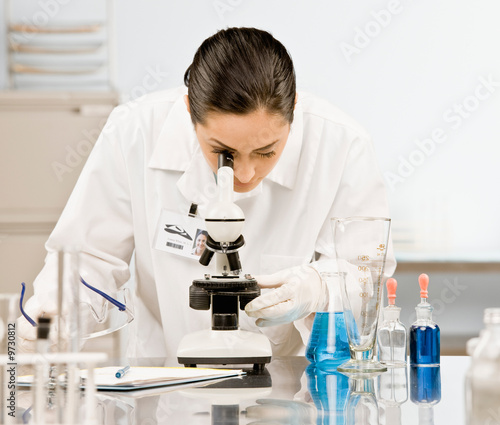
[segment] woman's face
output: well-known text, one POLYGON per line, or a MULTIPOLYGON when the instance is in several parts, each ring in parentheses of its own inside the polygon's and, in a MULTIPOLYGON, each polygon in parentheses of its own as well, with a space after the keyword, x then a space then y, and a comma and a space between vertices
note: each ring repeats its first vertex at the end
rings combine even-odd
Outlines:
POLYGON ((205 248, 207 237, 203 234, 199 234, 196 240, 196 249, 198 253, 201 253, 205 248))
POLYGON ((218 154, 225 151, 230 152, 234 158, 234 191, 239 192, 248 192, 255 188, 271 171, 279 160, 285 146, 290 130, 290 125, 281 115, 273 115, 262 109, 245 115, 238 115, 222 113, 212 113, 207 116, 204 124, 196 124, 195 129, 201 149, 212 170, 216 173, 217 169, 218 154))

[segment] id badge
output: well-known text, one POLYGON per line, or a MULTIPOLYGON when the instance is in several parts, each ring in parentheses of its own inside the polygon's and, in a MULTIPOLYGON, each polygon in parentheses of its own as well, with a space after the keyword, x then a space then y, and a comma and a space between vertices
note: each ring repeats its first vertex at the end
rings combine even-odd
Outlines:
POLYGON ((157 226, 155 240, 154 248, 158 250, 168 252, 173 254, 198 260, 205 248, 208 235, 206 231, 204 220, 197 217, 193 217, 186 214, 184 215, 177 212, 162 210, 157 226))

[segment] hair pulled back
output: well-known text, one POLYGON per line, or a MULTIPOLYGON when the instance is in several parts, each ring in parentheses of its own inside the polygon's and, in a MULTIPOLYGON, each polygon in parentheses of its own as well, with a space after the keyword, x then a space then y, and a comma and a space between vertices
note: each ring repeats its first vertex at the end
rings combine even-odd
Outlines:
POLYGON ((203 124, 208 114, 212 112, 244 115, 262 109, 271 114, 281 115, 287 122, 292 123, 296 92, 295 74, 292 60, 285 47, 268 32, 252 28, 229 28, 218 32, 204 41, 195 54, 192 62, 184 76, 184 82, 187 87, 192 122, 203 124))

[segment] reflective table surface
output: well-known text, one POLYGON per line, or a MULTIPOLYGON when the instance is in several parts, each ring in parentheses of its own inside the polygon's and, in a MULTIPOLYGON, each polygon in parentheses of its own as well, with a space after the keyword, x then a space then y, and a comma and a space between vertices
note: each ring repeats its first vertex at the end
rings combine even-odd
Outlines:
MULTIPOLYGON (((154 392, 142 391, 124 394, 98 392, 98 406, 103 423, 148 425, 169 423, 176 424, 316 424, 385 424, 389 425, 406 424, 465 424, 464 391, 465 375, 471 360, 467 357, 442 357, 440 368, 408 368, 393 369, 377 377, 368 379, 350 379, 334 370, 322 370, 311 364, 303 357, 273 358, 263 375, 249 375, 242 378, 227 379, 205 383, 201 386, 158 390, 154 392)), ((156 359, 131 362, 136 365, 161 365, 161 361, 156 359)), ((164 361, 163 365, 176 366, 176 361, 164 361)))
MULTIPOLYGON (((391 425, 406 424, 465 424, 464 391, 465 375, 470 363, 469 357, 441 357, 441 367, 413 368, 409 367, 390 370, 374 378, 364 379, 351 379, 333 370, 323 370, 310 363, 303 357, 272 358, 263 374, 249 374, 243 377, 210 381, 188 386, 167 387, 129 392, 97 392, 97 424, 127 424, 142 425, 165 424, 211 424, 224 425, 247 424, 326 424, 330 425, 345 424, 384 424, 391 425)), ((132 366, 178 366, 176 359, 129 359, 132 366)))

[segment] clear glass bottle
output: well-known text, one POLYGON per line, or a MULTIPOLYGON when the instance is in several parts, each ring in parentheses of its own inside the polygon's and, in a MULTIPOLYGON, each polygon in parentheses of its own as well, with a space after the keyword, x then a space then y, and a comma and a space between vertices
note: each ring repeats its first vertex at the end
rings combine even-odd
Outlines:
POLYGON ((378 394, 379 400, 392 405, 400 405, 404 403, 408 400, 408 385, 407 368, 391 368, 385 373, 381 374, 378 378, 378 394))
POLYGON ((401 405, 407 401, 408 397, 408 382, 406 366, 407 354, 407 332, 405 327, 399 320, 401 309, 395 305, 397 281, 391 278, 386 281, 388 300, 388 306, 383 309, 383 321, 378 330, 378 346, 379 360, 384 364, 391 367, 386 373, 381 374, 378 378, 378 400, 381 417, 381 423, 385 424, 398 425, 402 423, 401 405))
POLYGON ((395 305, 397 282, 394 278, 389 278, 386 283, 388 296, 388 306, 384 308, 383 313, 384 317, 384 321, 378 330, 378 349, 380 362, 388 366, 399 367, 403 367, 406 365, 407 353, 407 332, 405 326, 399 321, 401 309, 395 305))
POLYGON ((421 274, 418 279, 420 288, 421 303, 415 308, 417 316, 417 320, 412 325, 410 329, 410 365, 419 365, 436 366, 440 364, 440 331, 439 327, 432 319, 432 315, 433 307, 427 302, 429 278, 426 274, 421 274))
POLYGON ((336 273, 322 272, 321 277, 328 287, 329 295, 329 302, 328 311, 316 312, 311 333, 306 350, 306 357, 310 362, 315 363, 323 362, 338 363, 350 358, 350 353, 342 303, 341 299, 340 280, 345 278, 345 273, 336 273))
POLYGON ((386 419, 385 423, 393 425, 401 424, 401 405, 405 403, 408 399, 408 380, 406 367, 399 367, 397 368, 391 368, 386 372, 381 374, 378 378, 378 386, 377 391, 378 403, 382 415, 383 412, 386 419))
POLYGON ((485 310, 484 317, 485 329, 481 331, 480 337, 473 351, 471 364, 466 377, 466 393, 467 425, 492 424, 500 424, 500 308, 490 308, 485 310))

